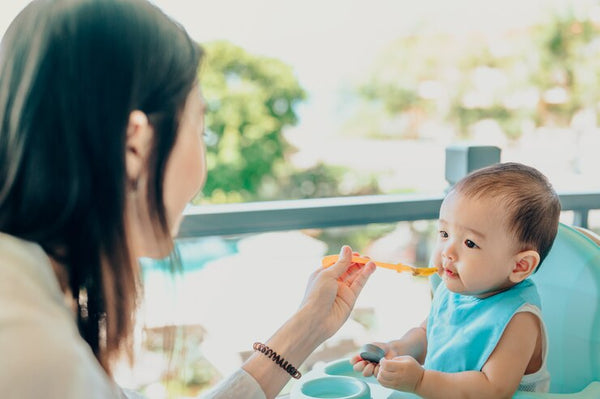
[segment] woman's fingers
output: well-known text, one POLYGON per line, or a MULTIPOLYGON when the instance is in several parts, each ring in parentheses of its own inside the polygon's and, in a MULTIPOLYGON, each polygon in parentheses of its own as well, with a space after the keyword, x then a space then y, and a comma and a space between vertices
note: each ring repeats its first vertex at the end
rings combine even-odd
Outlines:
POLYGON ((355 295, 359 294, 369 277, 375 269, 375 265, 372 261, 363 266, 351 263, 352 252, 349 246, 345 246, 342 247, 338 261, 332 266, 330 268, 335 277, 349 287, 350 287, 355 295))
POLYGON ((360 272, 364 265, 360 265, 355 263, 352 263, 345 273, 337 279, 349 286, 360 272))
MULTIPOLYGON (((355 276, 360 272, 364 265, 360 263, 353 263, 351 260, 352 256, 357 256, 362 257, 359 252, 352 252, 350 249, 350 255, 345 248, 349 246, 343 246, 341 250, 339 255, 338 260, 331 268, 337 267, 338 269, 337 274, 336 278, 341 281, 346 282, 346 285, 351 285, 353 281, 355 276), (344 256, 348 256, 350 259, 350 265, 349 266, 345 264, 346 260, 344 256)), ((367 255, 365 258, 369 258, 367 255)))
POLYGON ((350 247, 345 244, 341 249, 339 257, 337 262, 328 269, 333 274, 336 279, 338 279, 344 275, 348 270, 351 264, 352 251, 350 247))
POLYGON ((368 280, 370 276, 376 269, 376 265, 371 261, 370 261, 349 279, 349 286, 356 296, 358 296, 368 280))

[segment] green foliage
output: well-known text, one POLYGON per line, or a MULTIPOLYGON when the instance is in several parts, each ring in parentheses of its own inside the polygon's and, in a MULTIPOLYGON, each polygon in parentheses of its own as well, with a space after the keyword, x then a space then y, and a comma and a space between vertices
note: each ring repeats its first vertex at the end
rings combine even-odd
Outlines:
POLYGON ((320 198, 344 195, 367 195, 380 193, 379 185, 375 177, 369 174, 364 175, 343 167, 319 164, 313 167, 301 171, 295 170, 287 166, 282 166, 273 177, 265 177, 259 196, 263 198, 291 199, 320 198))
MULTIPOLYGON (((384 136, 398 138, 413 138, 418 136, 418 123, 423 115, 436 112, 436 105, 428 98, 423 96, 419 91, 420 82, 432 81, 436 79, 438 71, 450 56, 447 50, 448 38, 440 35, 430 36, 423 35, 400 38, 390 43, 375 62, 372 71, 363 84, 356 89, 357 95, 369 106, 375 104, 376 108, 365 112, 365 108, 356 110, 355 114, 361 117, 353 117, 351 122, 346 125, 352 126, 352 131, 361 130, 366 131, 369 136, 378 137, 384 136), (402 114, 405 118, 404 122, 396 125, 403 126, 396 131, 379 133, 375 130, 381 129, 381 120, 388 118, 392 119, 402 114), (379 113, 377 107, 381 109, 379 113)), ((348 131, 345 125, 344 130, 348 131)))
POLYGON ((321 164, 300 172, 295 169, 283 158, 294 150, 285 140, 282 134, 283 130, 297 123, 296 105, 306 98, 306 94, 299 84, 290 67, 279 60, 253 55, 230 43, 220 41, 204 45, 207 55, 200 72, 201 85, 207 102, 206 131, 208 177, 201 197, 196 198, 195 202, 223 203, 261 200, 290 199, 344 195, 375 194, 379 192, 378 184, 372 176, 353 176, 353 181, 341 186, 341 180, 349 176, 348 170, 340 167, 332 167, 321 164))
MULTIPOLYGON (((363 106, 357 110, 357 114, 398 121, 403 120, 409 123, 395 123, 395 137, 419 137, 424 122, 435 121, 439 124, 449 124, 457 134, 466 137, 470 136, 474 124, 484 120, 493 120, 509 139, 519 139, 525 125, 550 126, 569 126, 577 112, 587 109, 596 112, 600 98, 600 26, 590 19, 578 18, 571 13, 556 15, 545 23, 489 41, 479 36, 428 35, 424 33, 394 41, 382 54, 381 59, 374 63, 371 75, 356 90, 356 96, 362 100, 363 106), (428 96, 425 87, 433 82, 442 90, 434 96, 428 96)), ((365 134, 371 135, 376 124, 367 118, 363 123, 365 134)))
POLYGON ((542 92, 547 93, 551 90, 563 90, 565 97, 563 102, 556 103, 548 96, 542 96, 540 103, 540 114, 538 120, 540 124, 544 124, 544 120, 563 126, 569 124, 573 115, 578 111, 587 107, 595 108, 600 98, 600 78, 598 74, 600 66, 600 27, 588 19, 579 19, 570 12, 563 15, 556 15, 548 24, 539 26, 535 33, 535 45, 540 49, 538 62, 532 73, 532 79, 542 92))
POLYGON ((382 99, 386 109, 390 113, 394 113, 401 112, 410 108, 418 105, 420 99, 415 87, 401 87, 389 85, 385 85, 375 82, 359 89, 359 93, 365 98, 372 100, 382 99))
POLYGON ((206 56, 200 74, 201 84, 207 103, 206 125, 207 137, 207 165, 209 171, 203 194, 217 202, 228 202, 255 199, 255 195, 264 177, 273 173, 274 166, 281 161, 289 146, 282 136, 282 131, 285 127, 294 125, 297 121, 295 106, 306 97, 290 67, 279 60, 252 55, 241 48, 227 42, 221 41, 205 44, 206 56))

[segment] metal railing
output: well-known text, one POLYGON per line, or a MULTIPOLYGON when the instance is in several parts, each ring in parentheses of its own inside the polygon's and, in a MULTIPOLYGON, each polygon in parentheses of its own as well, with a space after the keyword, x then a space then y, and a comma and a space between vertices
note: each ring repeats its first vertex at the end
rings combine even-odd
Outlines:
MULTIPOLYGON (((186 210, 186 216, 179 231, 179 238, 186 238, 221 235, 222 236, 274 231, 338 227, 376 223, 392 223, 404 221, 427 220, 437 219, 440 206, 444 198, 443 194, 431 196, 402 194, 404 195, 380 195, 263 202, 192 207, 186 210)), ((447 181, 453 184, 471 171, 499 162, 501 150, 497 147, 470 145, 454 145, 446 148, 445 176, 447 181)), ((589 210, 600 209, 600 192, 559 192, 563 211, 574 211, 573 225, 588 228, 589 210)))
MULTIPOLYGON (((433 196, 405 195, 378 195, 283 201, 277 201, 219 205, 206 205, 187 209, 185 218, 180 229, 179 238, 186 238, 219 235, 233 235, 258 232, 338 227, 376 223, 392 223, 404 221, 427 220, 437 219, 443 195, 433 196)), ((574 211, 573 225, 588 228, 589 210, 600 209, 600 192, 559 192, 563 211, 574 211)))

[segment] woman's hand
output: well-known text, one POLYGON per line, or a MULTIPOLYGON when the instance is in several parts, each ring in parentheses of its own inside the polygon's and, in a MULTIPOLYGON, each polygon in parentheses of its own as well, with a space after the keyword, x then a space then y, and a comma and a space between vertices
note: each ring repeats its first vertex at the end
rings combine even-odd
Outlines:
MULTIPOLYGON (((373 376, 373 375, 377 376, 380 367, 379 363, 375 363, 362 359, 360 355, 356 354, 350 359, 350 363, 353 365, 353 369, 358 372, 362 372, 363 376, 368 377, 373 376)), ((384 358, 387 359, 391 359, 398 355, 392 348, 388 343, 378 342, 371 343, 383 349, 385 353, 384 358)))
POLYGON ((322 340, 326 339, 333 335, 343 324, 347 320, 359 294, 376 267, 373 262, 369 262, 363 266, 351 262, 352 250, 347 246, 342 246, 339 259, 333 266, 327 268, 319 267, 310 277, 301 309, 311 318, 310 322, 318 329, 322 340))
MULTIPOLYGON (((301 307, 265 344, 285 358, 288 363, 298 367, 314 351, 316 347, 338 330, 348 317, 360 292, 371 274, 375 269, 375 264, 370 262, 363 266, 351 263, 352 250, 347 246, 343 246, 337 263, 327 268, 320 267, 311 275, 301 307)), ((268 357, 255 351, 243 366, 244 370, 250 374, 260 385, 265 394, 266 398, 274 398, 289 380, 290 374, 286 372, 268 357)))

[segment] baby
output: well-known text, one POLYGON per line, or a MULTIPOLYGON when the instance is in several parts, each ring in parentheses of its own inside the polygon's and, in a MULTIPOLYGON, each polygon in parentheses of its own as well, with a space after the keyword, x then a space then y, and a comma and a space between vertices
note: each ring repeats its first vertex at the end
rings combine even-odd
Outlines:
POLYGON ((518 163, 503 163, 478 170, 465 177, 452 188, 442 203, 438 224, 439 234, 431 262, 437 268, 442 280, 435 293, 429 316, 421 325, 408 331, 402 338, 386 343, 375 343, 385 351, 385 356, 379 364, 365 361, 358 354, 351 359, 355 369, 366 376, 375 375, 382 386, 416 394, 424 398, 508 398, 517 390, 544 392, 548 390, 550 378, 546 368, 546 335, 540 309, 540 299, 534 284, 527 278, 538 269, 549 251, 557 233, 560 210, 559 198, 546 178, 536 169, 518 163))

